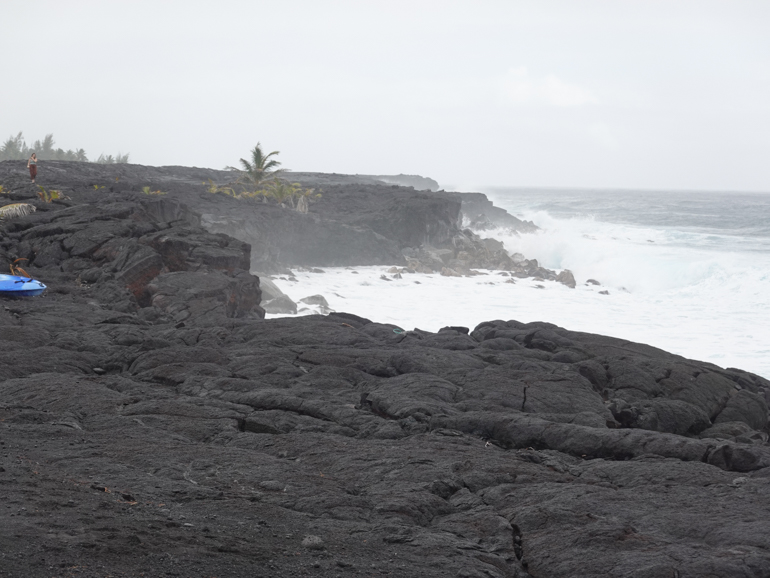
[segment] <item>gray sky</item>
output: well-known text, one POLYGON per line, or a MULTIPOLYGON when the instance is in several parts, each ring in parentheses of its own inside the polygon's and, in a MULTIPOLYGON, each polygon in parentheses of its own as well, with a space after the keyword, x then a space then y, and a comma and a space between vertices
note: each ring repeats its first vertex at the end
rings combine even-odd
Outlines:
POLYGON ((446 186, 497 185, 753 190, 770 192, 770 2, 763 0, 563 0, 384 0, 176 1, 0 0, 0 72, 0 140, 23 130, 28 143, 52 132, 62 149, 84 147, 92 159, 103 153, 130 152, 132 162, 156 165, 180 164, 219 168, 236 163, 258 140, 292 170, 376 174, 409 173, 431 176, 446 186))

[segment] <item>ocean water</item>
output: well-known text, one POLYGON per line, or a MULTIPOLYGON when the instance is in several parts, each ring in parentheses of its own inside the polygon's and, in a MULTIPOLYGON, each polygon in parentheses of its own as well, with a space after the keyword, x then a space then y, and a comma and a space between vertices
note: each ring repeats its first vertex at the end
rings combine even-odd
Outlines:
MULTIPOLYGON (((492 270, 476 277, 456 278, 416 274, 393 280, 386 267, 331 268, 322 273, 297 272, 297 282, 279 278, 273 280, 294 300, 318 293, 325 296, 333 310, 350 312, 407 329, 418 328, 434 331, 451 324, 472 327, 488 319, 544 320, 573 330, 604 334, 645 343, 691 358, 712 362, 723 367, 737 367, 770 378, 770 194, 489 188, 481 190, 497 205, 541 227, 538 233, 518 236, 497 230, 482 234, 502 240, 509 252, 519 252, 552 270, 571 269, 579 285, 574 290, 557 283, 517 279, 514 285, 492 270), (585 284, 589 278, 600 282, 599 286, 585 284)), ((316 311, 309 307, 301 315, 316 311)))

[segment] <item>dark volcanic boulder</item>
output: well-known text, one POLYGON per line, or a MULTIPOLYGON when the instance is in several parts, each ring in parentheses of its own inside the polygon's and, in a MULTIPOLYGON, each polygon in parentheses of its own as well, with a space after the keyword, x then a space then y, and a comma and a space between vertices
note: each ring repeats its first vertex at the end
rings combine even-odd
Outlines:
POLYGON ((116 274, 116 280, 123 285, 138 299, 146 299, 145 295, 148 284, 164 270, 163 258, 152 248, 134 242, 123 244, 122 249, 117 253, 115 261, 111 268, 116 274))
POLYGON ((767 424, 768 418, 768 407, 763 397, 750 391, 744 390, 739 390, 729 400, 717 417, 714 423, 718 424, 737 421, 745 423, 755 430, 763 430, 767 424))
POLYGON ((690 404, 679 400, 658 399, 640 401, 632 404, 619 400, 609 406, 614 417, 623 427, 631 427, 678 434, 682 435, 687 433, 696 434, 711 426, 711 422, 705 412, 690 404))
POLYGON ((277 314, 297 314, 297 304, 287 296, 284 294, 283 294, 261 303, 266 313, 277 314))
POLYGON ((313 295, 306 297, 300 299, 300 302, 311 305, 318 305, 328 309, 329 304, 325 297, 321 295, 313 295))
POLYGON ((244 272, 232 277, 225 275, 207 272, 178 271, 161 274, 146 287, 151 305, 171 317, 175 322, 196 323, 220 323, 226 318, 240 318, 250 315, 265 316, 259 306, 261 295, 258 279, 244 272))
POLYGON ((230 272, 237 270, 249 270, 250 264, 250 246, 224 234, 213 236, 208 233, 183 229, 172 229, 162 231, 143 238, 142 241, 154 249, 162 256, 163 262, 170 271, 184 271, 206 269, 215 269, 230 272))
POLYGON ((561 283, 569 287, 574 289, 576 286, 576 282, 574 276, 571 271, 565 269, 556 276, 556 281, 561 283))
POLYGON ((260 276, 260 286, 262 293, 262 297, 263 301, 268 301, 285 294, 277 286, 274 282, 265 276, 260 276))

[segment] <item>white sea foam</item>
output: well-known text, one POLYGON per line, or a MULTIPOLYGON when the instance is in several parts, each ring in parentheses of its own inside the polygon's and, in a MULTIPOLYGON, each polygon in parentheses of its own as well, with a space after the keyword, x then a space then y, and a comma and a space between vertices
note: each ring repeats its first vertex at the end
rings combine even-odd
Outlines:
MULTIPOLYGON (((662 292, 627 292, 611 287, 586 286, 584 278, 578 278, 580 284, 575 290, 554 282, 536 282, 531 279, 516 280, 516 284, 504 283, 507 278, 489 270, 482 276, 460 278, 413 274, 389 281, 379 278, 384 274, 389 277, 386 267, 359 267, 354 269, 329 268, 323 273, 296 272, 297 283, 275 278, 276 284, 294 300, 316 294, 325 296, 333 310, 357 314, 382 323, 391 323, 406 329, 418 328, 434 332, 446 325, 460 325, 472 328, 483 321, 495 319, 516 319, 520 321, 548 321, 572 330, 603 334, 645 343, 691 358, 708 361, 723 367, 738 367, 770 378, 770 324, 758 322, 757 316, 767 310, 767 293, 753 295, 753 301, 745 303, 731 298, 733 289, 745 292, 741 282, 721 283, 711 278, 694 287, 681 287, 662 292), (600 295, 600 290, 608 290, 610 295, 600 295)), ((315 313, 314 308, 309 308, 299 314, 315 313)), ((756 280, 759 285, 768 283, 766 278, 756 280)))
POLYGON ((327 269, 325 274, 297 273, 298 282, 275 281, 294 300, 313 294, 324 294, 332 308, 411 329, 415 327, 435 331, 446 325, 473 326, 490 319, 516 319, 522 321, 547 321, 573 330, 604 334, 649 344, 687 357, 752 371, 770 378, 770 237, 764 216, 770 206, 770 196, 606 191, 599 192, 498 190, 492 196, 495 204, 541 227, 541 232, 517 236, 497 230, 485 234, 503 241, 508 251, 521 253, 551 270, 571 269, 579 285, 574 290, 557 283, 517 279, 512 285, 494 271, 479 277, 451 278, 434 275, 404 275, 402 280, 381 281, 388 267, 359 267, 356 274, 347 269, 327 269), (585 285, 588 279, 600 280, 601 286, 585 285))
POLYGON ((569 269, 580 279, 594 278, 609 286, 647 293, 655 293, 689 287, 714 278, 721 278, 725 280, 748 273, 766 271, 770 258, 765 254, 715 250, 701 246, 710 235, 697 234, 599 222, 589 218, 555 219, 544 213, 528 215, 542 227, 540 232, 518 236, 490 230, 489 235, 502 240, 509 251, 522 253, 529 258, 536 258, 544 267, 552 269, 569 269))

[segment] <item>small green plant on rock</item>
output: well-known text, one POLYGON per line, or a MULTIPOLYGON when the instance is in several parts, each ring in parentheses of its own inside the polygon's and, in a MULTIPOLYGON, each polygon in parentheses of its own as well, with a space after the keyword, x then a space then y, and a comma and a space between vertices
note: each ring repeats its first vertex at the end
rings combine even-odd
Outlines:
POLYGON ((51 203, 52 201, 65 198, 61 191, 53 189, 47 190, 42 186, 38 185, 40 192, 37 193, 40 199, 47 203, 51 203))
MULTIPOLYGON (((269 199, 273 199, 282 206, 288 206, 302 213, 308 213, 309 203, 323 196, 319 193, 315 193, 314 189, 303 189, 299 183, 292 183, 275 177, 266 182, 262 177, 256 178, 251 178, 255 174, 246 172, 249 176, 245 180, 252 184, 267 184, 265 186, 237 193, 232 187, 218 185, 210 179, 204 182, 207 191, 212 194, 223 194, 239 200, 252 199, 267 203, 269 199)), ((268 157, 259 157, 265 159, 268 157)), ((261 155, 261 151, 257 156, 261 155)))
POLYGON ((308 213, 309 203, 314 201, 322 197, 321 193, 314 193, 314 189, 305 189, 304 191, 300 191, 297 195, 296 210, 301 213, 306 214, 308 213))
POLYGON ((100 186, 94 183, 93 188, 98 191, 99 190, 106 188, 106 186, 100 186))
POLYGON ((214 183, 213 180, 209 179, 208 184, 207 191, 212 194, 224 194, 236 198, 243 198, 235 192, 233 188, 229 187, 219 186, 214 183))
POLYGON ((267 191, 280 205, 290 204, 293 209, 295 205, 294 200, 301 186, 297 183, 289 183, 285 181, 277 179, 267 186, 267 191))
POLYGON ((259 189, 251 192, 247 191, 241 194, 241 198, 247 198, 256 200, 261 199, 262 203, 266 203, 268 199, 271 195, 269 191, 265 189, 259 189))
POLYGON ((314 194, 314 189, 303 189, 299 183, 290 183, 276 178, 267 188, 265 194, 274 198, 279 204, 283 205, 287 204, 299 212, 307 213, 309 202, 321 197, 321 194, 314 194))

